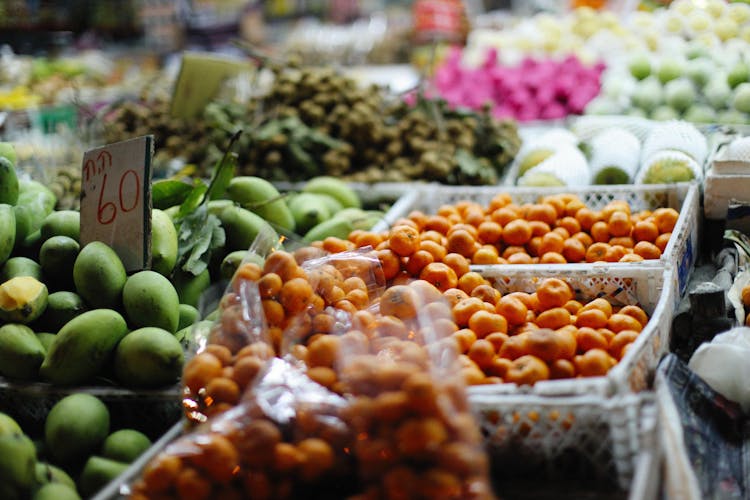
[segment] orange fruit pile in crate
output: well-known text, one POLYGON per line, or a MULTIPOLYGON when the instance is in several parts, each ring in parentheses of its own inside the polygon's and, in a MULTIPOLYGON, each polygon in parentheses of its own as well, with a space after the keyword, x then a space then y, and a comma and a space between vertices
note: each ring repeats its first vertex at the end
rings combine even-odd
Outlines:
MULTIPOLYGON (((555 264, 591 262, 633 262, 660 258, 668 243, 680 213, 672 208, 634 211, 625 200, 613 200, 600 210, 590 209, 576 194, 556 194, 543 197, 536 203, 516 204, 508 193, 498 193, 485 207, 471 200, 442 205, 434 215, 413 211, 395 222, 394 227, 399 226, 400 231, 387 237, 357 230, 350 239, 356 246, 371 245, 377 249, 388 249, 403 258, 419 251, 415 260, 419 262, 430 261, 429 253, 434 261, 439 261, 447 254, 460 254, 472 264, 555 264), (402 226, 412 227, 416 232, 406 230, 402 226)), ((414 262, 410 267, 414 270, 420 265, 414 262)))

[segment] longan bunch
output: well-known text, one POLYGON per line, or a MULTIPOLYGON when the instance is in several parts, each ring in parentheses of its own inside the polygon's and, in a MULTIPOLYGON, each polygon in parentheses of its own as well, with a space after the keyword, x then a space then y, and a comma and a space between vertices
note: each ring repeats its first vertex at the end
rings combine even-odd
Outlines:
POLYGON ((455 271, 465 266, 445 262, 446 257, 455 262, 464 259, 470 264, 481 265, 504 264, 557 264, 587 262, 635 262, 660 258, 670 239, 680 214, 673 207, 634 212, 626 201, 613 200, 600 210, 589 209, 576 194, 556 194, 543 197, 536 203, 516 204, 507 193, 497 193, 485 207, 471 200, 442 205, 433 215, 416 210, 397 220, 387 235, 355 230, 348 239, 357 246, 372 245, 379 253, 387 276, 398 274, 396 260, 401 261, 399 271, 404 270, 413 276, 433 262, 444 262, 455 271), (406 258, 412 261, 407 267, 406 258))
POLYGON ((559 278, 548 278, 542 281, 533 293, 515 292, 503 294, 478 272, 472 271, 460 277, 457 287, 444 293, 452 307, 452 316, 458 328, 452 335, 460 351, 461 370, 467 383, 471 385, 506 382, 531 385, 542 380, 597 376, 603 376, 622 358, 647 324, 649 319, 645 311, 638 305, 615 307, 603 298, 596 298, 585 303, 577 300, 569 284, 559 278))

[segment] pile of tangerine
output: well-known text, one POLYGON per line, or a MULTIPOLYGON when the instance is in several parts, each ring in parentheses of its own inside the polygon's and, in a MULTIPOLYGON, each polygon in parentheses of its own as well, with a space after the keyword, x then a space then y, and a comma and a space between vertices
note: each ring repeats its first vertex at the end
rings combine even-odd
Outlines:
POLYGON ((402 237, 394 238, 392 233, 379 233, 357 230, 348 239, 357 247, 369 245, 379 250, 389 249, 401 257, 420 251, 411 267, 414 272, 422 262, 439 261, 447 254, 460 254, 472 264, 516 264, 602 262, 633 262, 660 258, 666 247, 680 215, 674 208, 660 208, 635 212, 625 200, 612 200, 600 210, 589 209, 576 194, 556 194, 543 197, 536 203, 516 204, 508 193, 499 193, 485 206, 467 200, 441 206, 434 215, 413 211, 395 222, 394 226, 410 226, 414 231, 401 228, 402 237))

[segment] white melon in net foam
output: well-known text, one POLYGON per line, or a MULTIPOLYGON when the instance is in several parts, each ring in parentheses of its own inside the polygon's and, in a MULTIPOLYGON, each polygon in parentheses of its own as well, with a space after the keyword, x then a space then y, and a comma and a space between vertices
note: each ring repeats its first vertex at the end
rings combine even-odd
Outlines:
POLYGON ((589 164, 592 180, 603 168, 616 167, 627 173, 630 181, 635 177, 640 161, 640 155, 641 143, 635 135, 623 128, 611 128, 598 133, 590 142, 591 150, 591 157, 589 164))
POLYGON ((674 150, 662 150, 653 154, 642 163, 635 179, 635 184, 643 184, 651 169, 656 165, 663 162, 676 161, 687 166, 693 172, 694 180, 700 180, 703 176, 702 167, 690 156, 680 151, 674 150))
POLYGON ((688 122, 677 120, 672 120, 656 124, 644 141, 641 153, 641 158, 645 160, 651 157, 657 152, 665 150, 674 150, 682 152, 688 155, 701 165, 704 163, 708 152, 708 144, 704 135, 692 124, 688 122))
POLYGON ((583 153, 576 146, 570 145, 566 147, 562 147, 553 155, 527 171, 518 181, 519 185, 525 185, 524 178, 542 173, 552 175, 559 179, 563 184, 570 187, 577 186, 586 186, 590 185, 590 172, 587 160, 583 153))

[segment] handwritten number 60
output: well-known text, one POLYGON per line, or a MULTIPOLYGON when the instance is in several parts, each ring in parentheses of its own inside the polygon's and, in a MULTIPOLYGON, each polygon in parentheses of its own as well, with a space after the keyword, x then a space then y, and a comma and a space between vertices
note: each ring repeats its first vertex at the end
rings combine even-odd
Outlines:
MULTIPOLYGON (((140 196, 140 184, 138 175, 136 171, 129 169, 123 173, 120 179, 118 190, 119 209, 126 213, 135 209, 138 204, 140 196), (124 198, 124 194, 126 185, 126 179, 132 175, 132 183, 134 187, 134 195, 130 205, 126 206, 124 198)), ((103 203, 103 197, 107 180, 107 174, 103 174, 102 182, 98 204, 97 219, 102 225, 107 225, 113 222, 117 215, 117 206, 112 202, 107 202, 103 203)))

